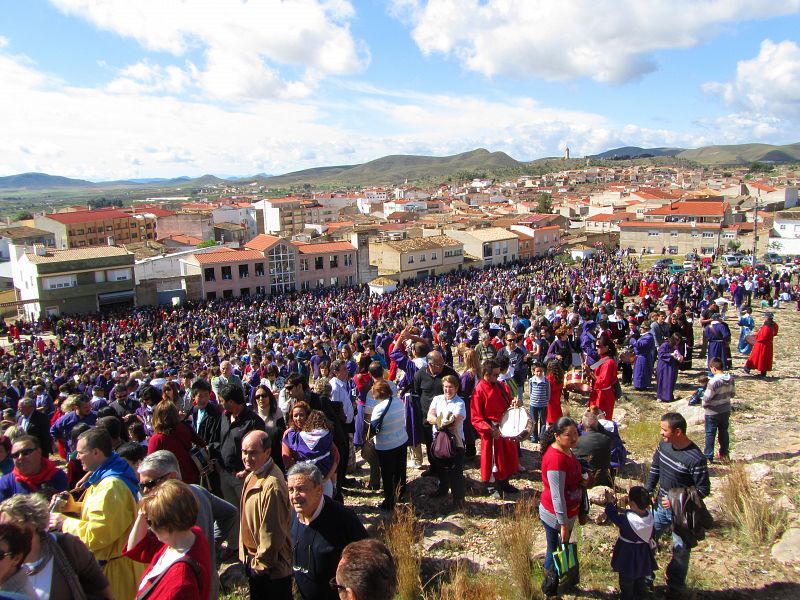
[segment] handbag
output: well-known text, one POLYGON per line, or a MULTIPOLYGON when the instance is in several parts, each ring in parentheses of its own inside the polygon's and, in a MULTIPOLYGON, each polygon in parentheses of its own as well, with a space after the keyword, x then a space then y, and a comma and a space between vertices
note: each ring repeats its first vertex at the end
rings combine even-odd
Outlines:
POLYGON ((579 566, 577 544, 571 542, 566 544, 561 544, 560 548, 553 552, 552 556, 560 590, 564 590, 573 587, 579 583, 579 566))
POLYGON ((452 438, 452 434, 443 429, 437 431, 432 444, 431 453, 434 458, 444 461, 449 461, 453 459, 455 455, 455 451, 454 442, 452 438))

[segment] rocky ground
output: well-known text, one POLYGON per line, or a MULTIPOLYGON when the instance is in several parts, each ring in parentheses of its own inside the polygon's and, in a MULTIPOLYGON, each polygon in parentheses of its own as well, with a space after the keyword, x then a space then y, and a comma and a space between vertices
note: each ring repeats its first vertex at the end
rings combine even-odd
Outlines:
MULTIPOLYGON (((800 314, 791 307, 775 311, 781 334, 775 340, 775 371, 765 380, 738 373, 745 359, 735 354, 737 396, 731 418, 732 461, 744 461, 753 483, 789 514, 790 524, 775 543, 758 547, 743 544, 720 515, 721 481, 731 469, 730 465, 712 465, 712 495, 707 502, 718 523, 693 553, 689 579, 696 598, 753 598, 766 599, 800 598, 800 520, 797 509, 800 498, 800 430, 797 426, 800 385, 800 314)), ((522 492, 505 500, 494 500, 482 495, 477 459, 468 462, 465 471, 468 482, 468 508, 462 512, 447 514, 449 500, 428 497, 437 487, 434 479, 420 477, 419 472, 409 468, 409 491, 421 532, 422 582, 435 598, 438 582, 457 562, 482 575, 496 574, 498 583, 509 577, 503 545, 498 533, 502 519, 509 517, 520 498, 532 498, 535 506, 541 487, 538 446, 523 442, 521 463, 525 469, 513 482, 522 492)), ((631 454, 631 462, 616 482, 618 495, 642 481, 658 439, 658 417, 667 410, 676 410, 687 416, 690 437, 703 448, 702 408, 688 406, 687 401, 703 373, 704 361, 695 360, 693 369, 680 375, 676 397, 684 398, 669 405, 655 403, 654 392, 635 393, 629 388, 614 414, 621 420, 622 435, 631 454)), ((583 562, 581 587, 571 598, 615 598, 616 576, 609 568, 610 554, 618 531, 613 526, 590 523, 576 533, 583 562)), ((388 517, 378 512, 379 494, 366 490, 366 470, 357 471, 358 486, 348 496, 347 503, 356 509, 376 535, 380 535, 388 517)), ((669 559, 668 549, 661 548, 658 559, 662 569, 657 575, 656 585, 664 586, 663 569, 669 559)), ((537 522, 535 548, 540 549, 535 560, 543 558, 545 543, 543 532, 537 522)), ((579 416, 583 407, 576 402, 564 408, 579 416)), ((755 322, 760 323, 762 310, 754 310, 755 322)), ((600 507, 592 507, 592 518, 601 512, 600 507)), ((738 327, 733 324, 733 336, 738 339, 738 327)))

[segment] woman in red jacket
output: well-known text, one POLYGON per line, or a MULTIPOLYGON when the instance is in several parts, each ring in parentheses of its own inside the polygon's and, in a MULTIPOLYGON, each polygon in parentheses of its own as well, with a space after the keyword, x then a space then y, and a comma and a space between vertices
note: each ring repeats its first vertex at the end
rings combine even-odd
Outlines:
POLYGON ((148 455, 157 450, 168 450, 176 456, 180 467, 182 480, 189 484, 199 483, 200 474, 191 456, 192 444, 205 448, 206 443, 191 427, 181 421, 177 407, 172 401, 162 401, 156 405, 151 418, 151 422, 155 433, 150 439, 148 445, 148 455))
POLYGON ((130 532, 124 555, 133 560, 149 564, 142 577, 136 596, 136 600, 207 600, 210 594, 211 569, 210 548, 202 530, 195 525, 198 512, 198 503, 190 487, 182 481, 171 479, 163 482, 155 490, 140 501, 138 514, 130 532))
POLYGON ((593 383, 593 389, 587 406, 596 406, 606 414, 606 418, 611 420, 616 399, 615 388, 617 381, 616 349, 610 338, 605 335, 597 337, 596 349, 600 359, 592 365, 588 365, 587 373, 589 378, 593 383))
POLYGON ((773 338, 778 335, 778 325, 773 321, 774 316, 772 312, 767 312, 762 327, 757 331, 754 345, 743 369, 744 373, 749 373, 752 368, 760 371, 760 377, 766 377, 767 372, 772 370, 773 364, 773 338))

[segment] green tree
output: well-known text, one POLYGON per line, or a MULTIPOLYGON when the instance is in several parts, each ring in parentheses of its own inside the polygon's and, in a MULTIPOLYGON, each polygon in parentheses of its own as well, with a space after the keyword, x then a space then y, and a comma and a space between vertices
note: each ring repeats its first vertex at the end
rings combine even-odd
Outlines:
POLYGON ((15 213, 12 217, 12 221, 16 222, 17 221, 28 220, 33 219, 33 214, 28 211, 20 210, 15 213))
POLYGON ((547 193, 540 193, 537 198, 537 213, 544 214, 550 214, 552 211, 552 196, 547 193))
POLYGON ((199 249, 211 247, 216 245, 216 242, 213 240, 206 240, 197 245, 198 250, 199 249))

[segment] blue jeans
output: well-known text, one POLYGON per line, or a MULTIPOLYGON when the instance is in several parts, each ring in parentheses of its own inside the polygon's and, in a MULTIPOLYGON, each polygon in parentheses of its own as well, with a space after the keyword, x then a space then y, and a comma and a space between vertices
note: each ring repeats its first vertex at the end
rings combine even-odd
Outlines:
POLYGON ((718 436, 719 442, 719 454, 721 458, 727 458, 729 454, 729 424, 730 412, 721 414, 705 416, 705 444, 704 453, 708 461, 712 462, 714 458, 714 450, 715 440, 718 436))
MULTIPOLYGON (((666 573, 667 585, 669 589, 679 591, 684 589, 686 585, 686 578, 688 573, 690 558, 690 550, 681 537, 672 532, 672 557, 666 568, 666 573)), ((672 513, 671 509, 665 509, 660 503, 662 497, 657 498, 658 505, 654 512, 654 526, 656 540, 667 530, 671 528, 672 522, 672 513)))
POLYGON ((546 535, 547 551, 545 557, 543 566, 545 571, 552 571, 554 568, 554 563, 552 555, 560 546, 561 542, 560 533, 560 529, 551 527, 542 520, 543 527, 544 526, 546 535))
POLYGON ((544 433, 547 425, 546 421, 547 413, 547 407, 537 408, 539 407, 530 406, 530 415, 532 427, 532 432, 533 442, 537 443, 544 433))

